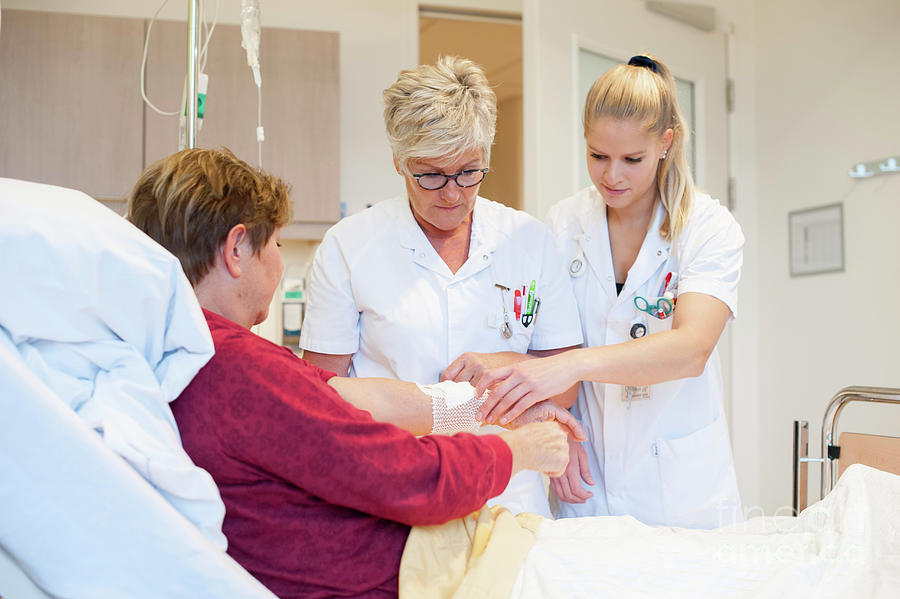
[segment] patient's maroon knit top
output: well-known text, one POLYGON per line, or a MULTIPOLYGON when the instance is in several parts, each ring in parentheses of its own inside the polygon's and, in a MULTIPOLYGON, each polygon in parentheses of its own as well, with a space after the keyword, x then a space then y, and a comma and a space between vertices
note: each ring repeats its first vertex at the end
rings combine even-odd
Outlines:
POLYGON ((508 483, 513 460, 508 446, 497 436, 416 437, 391 425, 375 422, 368 413, 349 405, 325 382, 334 375, 314 366, 219 315, 204 310, 217 352, 172 406, 185 449, 194 461, 212 474, 227 508, 223 528, 229 542, 228 553, 281 598, 356 597, 396 597, 399 563, 410 526, 441 523, 480 508, 488 498, 501 493, 508 483))

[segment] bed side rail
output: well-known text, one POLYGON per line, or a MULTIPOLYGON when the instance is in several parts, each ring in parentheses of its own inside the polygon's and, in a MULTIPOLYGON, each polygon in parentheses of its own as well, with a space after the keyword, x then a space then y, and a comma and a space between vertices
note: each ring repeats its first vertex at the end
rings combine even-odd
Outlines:
POLYGON ((881 403, 900 404, 900 389, 879 387, 851 386, 841 390, 830 401, 824 415, 821 434, 821 457, 808 457, 808 422, 801 420, 794 421, 793 432, 793 481, 792 504, 795 515, 807 507, 808 467, 810 462, 821 463, 820 498, 824 497, 836 484, 838 476, 836 461, 840 458, 840 447, 836 442, 836 431, 839 415, 847 404, 855 401, 881 403))

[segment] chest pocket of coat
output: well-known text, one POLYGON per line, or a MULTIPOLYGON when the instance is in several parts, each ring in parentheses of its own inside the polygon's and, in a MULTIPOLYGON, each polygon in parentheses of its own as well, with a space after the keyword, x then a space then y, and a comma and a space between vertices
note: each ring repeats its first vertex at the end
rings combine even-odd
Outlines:
POLYGON ((672 329, 673 316, 664 319, 660 319, 651 315, 647 315, 647 330, 648 334, 655 334, 661 332, 668 331, 672 329))
POLYGON ((519 353, 526 353, 529 347, 531 338, 533 331, 533 325, 527 328, 523 326, 520 320, 516 321, 514 313, 510 308, 508 314, 510 330, 512 334, 510 338, 505 338, 502 333, 502 329, 504 322, 504 316, 503 312, 498 310, 489 313, 486 319, 486 325, 489 330, 488 335, 493 338, 494 351, 511 351, 519 353))
MULTIPOLYGON (((646 288, 645 292, 654 294, 667 291, 672 293, 672 297, 677 296, 678 274, 674 271, 667 286, 664 282, 665 276, 661 273, 670 272, 664 267, 660 272, 659 281, 654 282, 651 286, 652 291, 646 288)), ((671 330, 674 315, 674 311, 665 318, 661 319, 651 314, 646 314, 647 333, 652 334, 671 330)), ((661 297, 653 297, 643 296, 652 301, 659 301, 661 297)))

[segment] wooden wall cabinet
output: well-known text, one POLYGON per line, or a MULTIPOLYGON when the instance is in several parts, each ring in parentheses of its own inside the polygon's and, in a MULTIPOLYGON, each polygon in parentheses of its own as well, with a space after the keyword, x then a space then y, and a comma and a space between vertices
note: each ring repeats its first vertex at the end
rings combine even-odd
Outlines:
MULTIPOLYGON (((179 117, 158 115, 140 99, 140 66, 147 20, 87 16, 29 11, 4 10, 0 57, 0 175, 77 188, 99 199, 116 199, 126 195, 144 167, 178 149, 179 117)), ((262 118, 266 138, 262 145, 262 167, 291 183, 295 221, 282 232, 285 238, 317 239, 339 218, 339 34, 263 27, 260 52, 262 83, 262 118)), ((205 71, 209 77, 205 118, 197 140, 200 147, 225 146, 252 165, 257 166, 257 90, 240 41, 240 26, 218 24, 210 41, 205 71)), ((152 27, 145 77, 146 94, 164 112, 180 108, 186 70, 187 26, 185 22, 157 21, 152 27)))
POLYGON ((144 26, 141 20, 13 10, 3 10, 0 40, 0 176, 30 180, 78 189, 100 199, 119 198, 129 190, 142 171, 142 106, 139 90, 140 64, 144 26))
MULTIPOLYGON (((261 37, 262 114, 265 136, 262 146, 262 167, 292 183, 295 225, 283 232, 285 237, 318 238, 339 218, 339 142, 338 33, 264 28, 261 37)), ((258 101, 257 92, 241 41, 239 26, 217 25, 210 43, 205 71, 209 77, 205 114, 197 145, 204 147, 227 146, 239 157, 254 165, 259 161, 256 137, 258 101)), ((184 22, 161 21, 152 26, 146 76, 147 95, 163 110, 173 110, 180 102, 186 73, 187 30, 184 22)), ((178 118, 159 115, 147 107, 144 151, 148 164, 177 150, 178 118)))

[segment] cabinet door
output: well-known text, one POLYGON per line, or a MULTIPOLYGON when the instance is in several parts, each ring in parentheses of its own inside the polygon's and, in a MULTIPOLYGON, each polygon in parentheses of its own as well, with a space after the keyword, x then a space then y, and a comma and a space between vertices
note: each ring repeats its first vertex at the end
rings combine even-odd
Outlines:
POLYGON ((142 170, 142 113, 139 83, 144 23, 140 20, 13 10, 3 10, 0 42, 0 176, 30 180, 78 189, 98 198, 110 199, 122 197, 130 190, 142 170))
MULTIPOLYGON (((262 168, 291 182, 295 222, 315 225, 335 223, 339 215, 339 142, 338 33, 264 28, 261 35, 260 59, 262 80, 262 121, 265 128, 265 140, 262 145, 262 168)), ((257 93, 241 42, 239 26, 219 24, 215 29, 209 48, 205 72, 209 77, 205 114, 198 138, 199 147, 227 147, 239 157, 255 166, 259 162, 256 135, 258 103, 257 93)), ((153 24, 146 75, 147 95, 163 110, 173 110, 180 104, 186 69, 187 27, 185 23, 161 21, 153 24)), ((178 118, 161 116, 146 108, 145 156, 147 164, 178 150, 178 118)), ((319 236, 324 226, 316 233, 296 233, 288 236, 319 236)))

